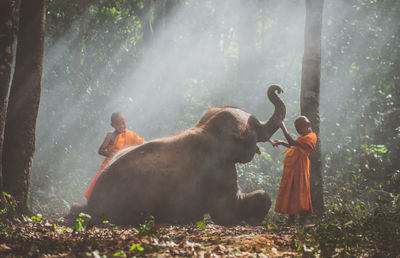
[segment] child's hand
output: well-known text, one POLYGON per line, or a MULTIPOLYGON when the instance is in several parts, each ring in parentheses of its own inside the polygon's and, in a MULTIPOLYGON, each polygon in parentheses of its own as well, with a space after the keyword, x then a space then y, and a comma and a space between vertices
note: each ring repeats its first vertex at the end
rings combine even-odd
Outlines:
POLYGON ((280 145, 281 145, 281 141, 279 140, 274 140, 269 142, 274 146, 272 147, 276 147, 280 145))

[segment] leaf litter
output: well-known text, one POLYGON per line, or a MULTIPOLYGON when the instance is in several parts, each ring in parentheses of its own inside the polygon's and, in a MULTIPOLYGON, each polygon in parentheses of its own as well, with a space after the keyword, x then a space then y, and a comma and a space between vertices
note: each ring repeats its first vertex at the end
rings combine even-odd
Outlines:
POLYGON ((146 231, 141 231, 138 227, 126 226, 116 226, 109 223, 92 226, 88 223, 79 231, 74 231, 74 227, 70 222, 64 221, 62 217, 54 218, 37 221, 28 219, 24 221, 16 219, 5 229, 0 233, 0 256, 11 257, 41 256, 52 257, 129 257, 137 256, 156 257, 184 256, 207 257, 290 257, 302 255, 291 247, 290 243, 293 232, 293 228, 242 225, 227 227, 214 224, 210 221, 184 225, 167 225, 155 224, 146 231))

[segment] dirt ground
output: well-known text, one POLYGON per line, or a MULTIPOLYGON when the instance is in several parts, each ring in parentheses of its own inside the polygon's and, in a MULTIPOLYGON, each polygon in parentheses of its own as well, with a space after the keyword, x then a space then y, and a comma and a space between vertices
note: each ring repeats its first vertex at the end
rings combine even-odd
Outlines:
POLYGON ((185 257, 191 256, 200 257, 288 257, 302 256, 291 247, 292 228, 282 227, 258 226, 241 225, 233 227, 225 227, 214 224, 210 221, 200 222, 188 225, 162 225, 149 223, 136 227, 118 227, 106 222, 101 225, 91 226, 86 223, 84 218, 67 223, 63 218, 53 219, 38 218, 34 217, 20 221, 14 221, 0 233, 0 257, 7 257, 119 257, 145 256, 150 257, 168 257, 172 256, 185 257))

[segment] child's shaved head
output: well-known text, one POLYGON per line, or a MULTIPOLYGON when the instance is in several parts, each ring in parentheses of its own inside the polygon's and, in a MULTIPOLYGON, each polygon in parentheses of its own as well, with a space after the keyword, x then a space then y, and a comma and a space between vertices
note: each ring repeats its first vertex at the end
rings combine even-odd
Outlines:
POLYGON ((116 121, 120 118, 125 118, 125 117, 122 112, 114 112, 113 114, 112 112, 111 119, 111 123, 113 123, 118 122, 116 121))
POLYGON ((125 132, 126 126, 126 120, 124 115, 120 112, 116 112, 111 115, 111 126, 117 131, 115 132, 121 133, 125 132))
POLYGON ((303 134, 310 126, 311 124, 309 120, 306 116, 300 116, 295 120, 294 124, 296 129, 299 134, 303 134))

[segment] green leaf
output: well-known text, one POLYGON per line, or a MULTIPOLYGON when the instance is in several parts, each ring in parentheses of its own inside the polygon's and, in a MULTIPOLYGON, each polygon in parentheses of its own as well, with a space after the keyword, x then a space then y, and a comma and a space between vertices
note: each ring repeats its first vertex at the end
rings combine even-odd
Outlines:
POLYGON ((120 251, 119 251, 113 254, 114 257, 119 256, 121 256, 126 257, 126 253, 122 250, 120 251))
POLYGON ((263 158, 268 161, 271 162, 272 162, 272 159, 270 155, 266 153, 267 154, 263 155, 263 158))
POLYGON ((131 248, 130 246, 130 251, 134 251, 135 249, 139 251, 139 252, 143 252, 144 250, 144 248, 139 244, 132 244, 131 248))
POLYGON ((206 225, 203 221, 199 221, 195 224, 197 224, 197 226, 204 230, 206 229, 206 225))

